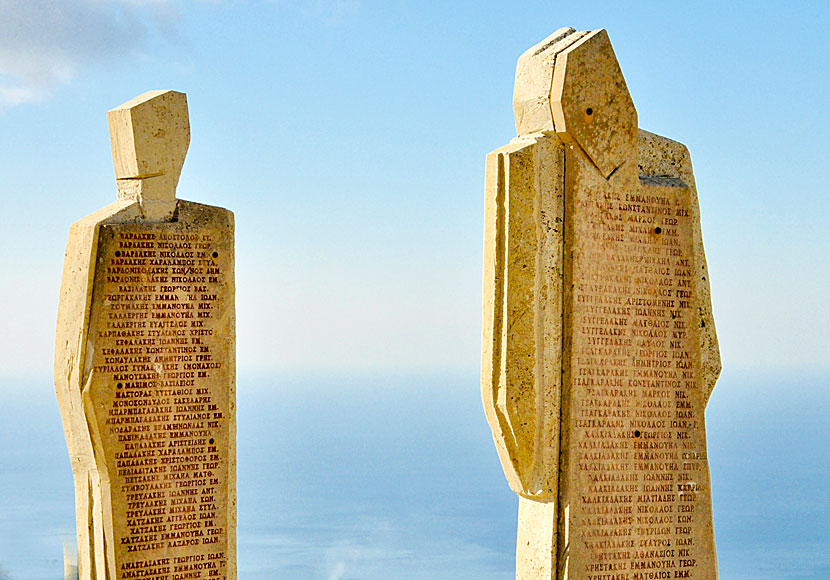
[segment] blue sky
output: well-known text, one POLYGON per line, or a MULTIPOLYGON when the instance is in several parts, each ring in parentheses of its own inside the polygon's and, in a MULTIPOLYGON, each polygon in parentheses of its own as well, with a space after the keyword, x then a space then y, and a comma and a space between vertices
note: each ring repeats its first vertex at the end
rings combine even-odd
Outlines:
POLYGON ((238 351, 241 370, 476 369, 479 359, 484 155, 515 136, 511 106, 513 78, 517 56, 561 26, 608 30, 638 110, 641 127, 686 143, 693 153, 723 361, 729 367, 828 367, 830 310, 827 306, 830 201, 826 173, 828 114, 827 2, 764 3, 480 2, 427 3, 357 0, 61 0, 0 0, 0 198, 4 212, 0 261, 4 330, 0 335, 0 366, 5 372, 50 374, 63 247, 69 224, 116 198, 105 111, 150 89, 184 90, 188 95, 193 138, 178 197, 232 208, 237 221, 238 351))

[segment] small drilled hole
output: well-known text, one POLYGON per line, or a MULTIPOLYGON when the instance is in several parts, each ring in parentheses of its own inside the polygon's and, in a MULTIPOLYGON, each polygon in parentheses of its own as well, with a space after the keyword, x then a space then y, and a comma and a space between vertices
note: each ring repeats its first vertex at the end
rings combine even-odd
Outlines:
POLYGON ((209 439, 209 444, 212 445, 215 443, 215 440, 212 438, 209 439))
POLYGON ((586 109, 586 114, 590 116, 591 115, 593 114, 593 109, 589 107, 589 108, 586 109))
POLYGON ((122 383, 117 383, 117 388, 120 389, 124 386, 123 385, 122 383))
POLYGON ((217 251, 216 253, 215 250, 212 254, 213 259, 214 258, 218 258, 219 255, 217 251))
POLYGON ((641 432, 639 430, 635 430, 634 435, 635 438, 639 438, 641 436, 641 432))
POLYGON ((662 232, 662 228, 660 226, 656 226, 654 231, 655 231, 656 234, 661 234, 662 232))
POLYGON ((121 252, 120 251, 116 251, 115 254, 116 257, 120 257, 121 256, 121 252))

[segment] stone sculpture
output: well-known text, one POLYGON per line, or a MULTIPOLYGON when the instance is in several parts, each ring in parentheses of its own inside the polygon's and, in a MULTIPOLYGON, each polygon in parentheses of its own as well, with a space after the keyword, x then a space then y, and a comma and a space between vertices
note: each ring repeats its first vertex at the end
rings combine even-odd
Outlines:
POLYGON ((519 500, 517 579, 649 580, 668 577, 714 580, 717 575, 703 412, 720 370, 694 178, 688 151, 682 144, 638 129, 637 114, 606 31, 559 30, 520 57, 513 102, 518 138, 487 156, 482 379, 483 403, 505 474, 519 500))
POLYGON ((185 94, 171 91, 151 91, 108 112, 118 200, 74 224, 69 233, 61 289, 55 355, 55 384, 75 481, 79 580, 145 578, 159 580, 194 578, 236 580, 234 233, 233 215, 229 210, 176 199, 175 192, 191 136, 185 94))

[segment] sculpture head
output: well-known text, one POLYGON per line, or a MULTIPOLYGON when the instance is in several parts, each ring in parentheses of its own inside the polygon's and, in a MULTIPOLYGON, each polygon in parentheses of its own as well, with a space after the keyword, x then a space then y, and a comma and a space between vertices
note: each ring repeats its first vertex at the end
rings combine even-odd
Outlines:
POLYGON ((518 61, 514 94, 514 110, 518 135, 542 131, 554 131, 566 142, 577 144, 587 155, 607 180, 625 161, 635 156, 638 130, 637 113, 606 31, 601 29, 590 32, 563 28, 523 54, 518 61))
POLYGON ((135 199, 142 203, 149 202, 161 202, 174 203, 176 189, 190 141, 190 130, 186 94, 178 92, 157 90, 145 93, 108 112, 108 119, 115 172, 119 190, 119 199, 135 199))

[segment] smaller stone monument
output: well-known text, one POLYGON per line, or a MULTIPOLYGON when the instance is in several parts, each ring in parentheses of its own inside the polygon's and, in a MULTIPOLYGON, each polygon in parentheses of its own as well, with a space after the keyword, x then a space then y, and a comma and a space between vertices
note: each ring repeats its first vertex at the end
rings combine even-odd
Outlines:
POLYGON ((229 210, 176 199, 175 192, 190 140, 186 95, 171 91, 151 91, 110 111, 108 115, 118 193, 117 201, 73 224, 69 233, 60 295, 55 358, 55 382, 75 483, 79 579, 117 580, 236 579, 234 221, 229 210))
POLYGON ((704 411, 720 369, 695 183, 689 153, 681 143, 638 129, 637 113, 606 31, 562 29, 527 51, 518 61, 513 102, 518 136, 508 145, 487 155, 486 178, 482 392, 485 410, 508 483, 519 496, 516 578, 523 580, 715 580, 717 574, 704 420, 704 411))

